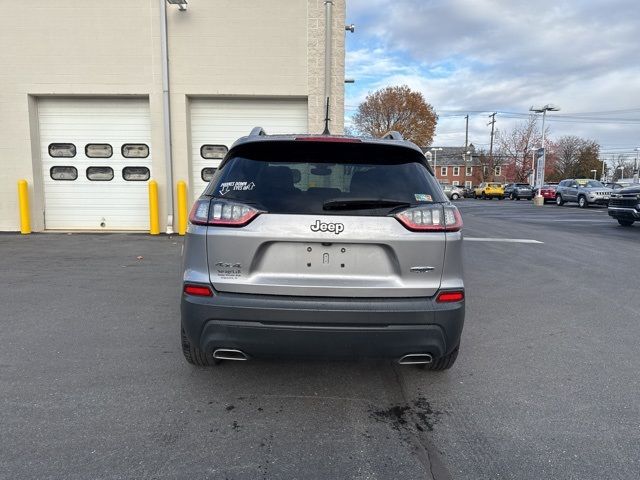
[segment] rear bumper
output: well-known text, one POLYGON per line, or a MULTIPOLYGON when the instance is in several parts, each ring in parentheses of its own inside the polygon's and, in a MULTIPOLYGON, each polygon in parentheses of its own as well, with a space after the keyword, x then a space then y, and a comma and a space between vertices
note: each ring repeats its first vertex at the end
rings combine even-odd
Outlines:
POLYGON ((251 357, 295 356, 308 357, 384 357, 397 358, 410 353, 429 353, 437 358, 451 352, 459 343, 464 321, 465 308, 464 302, 445 304, 436 303, 433 298, 370 298, 362 299, 233 294, 216 292, 213 297, 193 297, 183 295, 181 303, 182 326, 190 341, 207 353, 219 348, 231 348, 241 350, 251 357))

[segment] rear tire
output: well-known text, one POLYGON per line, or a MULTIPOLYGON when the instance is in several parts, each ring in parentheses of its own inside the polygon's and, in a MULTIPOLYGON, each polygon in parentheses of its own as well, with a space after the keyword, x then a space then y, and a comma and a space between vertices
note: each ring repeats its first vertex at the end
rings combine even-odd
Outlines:
POLYGON ((436 371, 440 371, 449 369, 453 366, 457 358, 459 351, 459 344, 452 352, 436 360, 429 364, 424 365, 423 367, 425 370, 436 371))
POLYGON ((586 208, 588 207, 588 203, 586 197, 582 196, 581 196, 579 197, 578 198, 578 204, 580 208, 586 208))
POLYGON ((561 196, 562 195, 557 195, 556 198, 556 205, 561 206, 565 203, 564 202, 561 196))
POLYGON ((460 198, 458 194, 452 194, 452 200, 458 200, 460 198))
POLYGON ((200 366, 209 366, 219 363, 214 360, 211 354, 207 354, 192 344, 186 335, 184 329, 181 329, 181 341, 183 354, 187 362, 193 365, 200 366))
POLYGON ((632 226, 634 222, 633 220, 629 220, 617 219, 618 222, 620 226, 626 227, 630 227, 632 226))

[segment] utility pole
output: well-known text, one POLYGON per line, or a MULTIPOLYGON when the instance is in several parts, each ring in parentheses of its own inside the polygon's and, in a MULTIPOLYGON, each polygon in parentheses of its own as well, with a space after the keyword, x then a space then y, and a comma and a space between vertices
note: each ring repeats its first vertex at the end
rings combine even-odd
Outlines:
POLYGON ((489 160, 490 176, 491 180, 493 182, 495 173, 493 162, 493 154, 492 156, 493 149, 494 131, 494 127, 496 122, 495 118, 496 112, 488 116, 493 120, 486 125, 491 125, 491 132, 490 145, 489 160))
POLYGON ((468 133, 469 119, 469 115, 465 116, 466 121, 465 136, 465 140, 464 161, 464 166, 463 181, 463 185, 466 186, 466 174, 468 166, 468 133))

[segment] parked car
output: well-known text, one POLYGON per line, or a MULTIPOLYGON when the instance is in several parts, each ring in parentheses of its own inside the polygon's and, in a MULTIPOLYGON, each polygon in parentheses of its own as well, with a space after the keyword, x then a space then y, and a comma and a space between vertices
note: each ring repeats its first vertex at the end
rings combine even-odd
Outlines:
POLYGON ((633 181, 631 180, 628 181, 624 180, 620 180, 616 182, 609 182, 605 184, 606 187, 611 189, 615 191, 618 190, 632 186, 633 186, 633 181))
POLYGON ((634 184, 632 186, 616 190, 610 197, 608 208, 608 214, 617 220, 620 225, 626 227, 632 226, 635 221, 640 221, 640 185, 634 184))
POLYGON ((482 182, 474 191, 474 198, 478 198, 487 199, 497 198, 500 200, 504 199, 504 189, 501 183, 487 182, 482 182))
POLYGON ((560 182, 556 189, 555 199, 558 206, 560 206, 567 202, 577 202, 582 209, 595 204, 602 205, 607 205, 611 194, 614 190, 607 188, 600 182, 596 180, 586 179, 567 179, 560 182))
POLYGON ((473 198, 474 196, 474 188, 472 187, 464 187, 463 190, 463 194, 464 198, 473 198))
POLYGON ((444 195, 419 147, 393 132, 380 139, 362 139, 343 136, 267 135, 257 126, 250 135, 235 142, 191 211, 183 252, 181 315, 181 344, 186 361, 203 367, 224 360, 245 360, 256 357, 289 356, 391 357, 402 364, 420 364, 433 371, 451 368, 458 354, 465 313, 465 294, 462 273, 462 217, 444 195))
POLYGON ((462 187, 455 185, 442 185, 442 187, 443 191, 448 198, 452 200, 458 200, 458 199, 463 197, 464 193, 462 187))
POLYGON ((524 183, 511 183, 504 186, 504 196, 512 200, 519 200, 522 198, 529 200, 531 200, 533 196, 532 188, 531 185, 524 183))
MULTIPOLYGON (((556 190, 558 183, 545 183, 542 187, 541 191, 541 195, 544 203, 551 201, 555 202, 556 196, 556 190)), ((532 192, 533 196, 537 196, 539 188, 535 187, 532 192)))

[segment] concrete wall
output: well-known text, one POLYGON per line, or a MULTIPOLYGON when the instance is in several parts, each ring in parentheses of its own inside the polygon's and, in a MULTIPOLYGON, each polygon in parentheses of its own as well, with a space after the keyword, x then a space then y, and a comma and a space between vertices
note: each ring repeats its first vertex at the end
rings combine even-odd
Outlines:
MULTIPOLYGON (((37 124, 37 98, 43 96, 144 96, 149 99, 152 130, 153 167, 161 196, 161 229, 165 229, 167 189, 176 187, 167 185, 163 147, 160 21, 159 0, 92 0, 57 2, 49 0, 32 0, 18 6, 11 0, 0 0, 0 92, 0 230, 19 230, 16 180, 23 178, 29 181, 33 230, 43 229, 43 205, 37 124)), ((234 96, 307 97, 309 106, 309 128, 311 132, 322 132, 324 69, 324 0, 189 0, 187 12, 179 12, 175 6, 167 6, 168 18, 174 171, 174 180, 189 180, 189 98, 195 96, 234 96)), ((334 0, 332 133, 342 133, 344 112, 344 30, 345 0, 334 0)))

